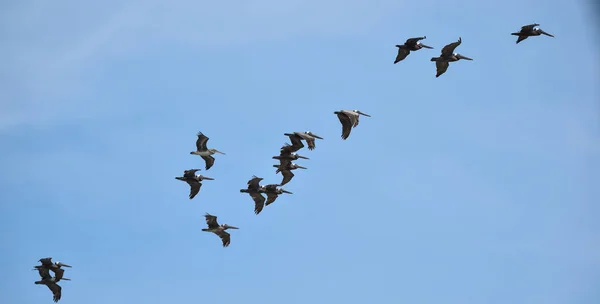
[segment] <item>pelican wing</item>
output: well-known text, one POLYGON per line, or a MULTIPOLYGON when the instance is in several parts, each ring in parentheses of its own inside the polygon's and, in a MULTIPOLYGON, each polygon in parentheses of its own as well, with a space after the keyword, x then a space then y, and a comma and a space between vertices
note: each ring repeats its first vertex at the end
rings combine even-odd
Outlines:
POLYGON ((36 266, 36 270, 37 269, 42 280, 49 280, 52 278, 49 271, 49 268, 47 268, 43 266, 36 266))
POLYGON ((213 232, 221 238, 223 245, 223 247, 228 247, 230 243, 230 234, 227 232, 223 230, 218 231, 215 232, 213 232))
POLYGON ((292 144, 292 149, 290 149, 292 153, 293 152, 297 151, 300 149, 304 147, 304 145, 302 142, 303 137, 295 133, 293 135, 287 136, 289 137, 292 144))
POLYGON ((247 184, 248 186, 248 190, 258 190, 260 187, 259 183, 263 179, 255 176, 253 176, 253 178, 249 180, 247 184))
POLYGON ((196 143, 197 151, 203 151, 207 150, 207 142, 209 139, 208 137, 203 134, 204 133, 199 132, 197 135, 198 138, 197 139, 196 143))
POLYGON ((278 168, 278 171, 282 171, 281 170, 289 167, 292 163, 290 159, 280 159, 280 164, 278 168))
POLYGON ((52 258, 50 257, 46 257, 48 258, 44 258, 40 259, 41 264, 44 266, 49 268, 50 267, 53 265, 52 260, 52 258))
POLYGON ((254 201, 255 202, 255 206, 254 213, 258 215, 262 210, 265 204, 265 197, 260 194, 261 193, 255 192, 251 192, 250 195, 254 201))
POLYGON ((410 54, 410 50, 404 46, 399 46, 398 48, 398 52, 396 57, 394 63, 395 64, 403 60, 410 54))
POLYGON ((190 179, 186 180, 190 187, 190 191, 189 198, 190 200, 194 198, 199 192, 201 188, 202 184, 198 181, 194 179, 190 179))
POLYGON ((184 174, 183 177, 188 178, 193 178, 195 177, 195 173, 198 171, 200 171, 200 169, 190 169, 188 170, 184 170, 184 174))
POLYGON ((269 192, 265 194, 267 194, 267 198, 266 205, 267 206, 274 202, 278 197, 278 194, 275 192, 269 192))
POLYGON ((295 151, 293 146, 287 143, 285 143, 280 150, 280 155, 281 157, 288 156, 295 151))
POLYGON ((207 156, 201 156, 205 161, 206 166, 205 169, 207 170, 211 168, 214 165, 215 159, 213 156, 209 155, 207 156))
POLYGON ((347 114, 342 112, 337 114, 338 118, 342 125, 342 132, 341 139, 346 140, 349 136, 351 132, 353 123, 352 124, 351 118, 347 114))
POLYGON ((527 25, 521 27, 521 32, 524 33, 528 33, 532 31, 535 27, 541 25, 539 24, 536 23, 527 25))
POLYGON ((54 302, 58 302, 61 298, 62 292, 61 294, 62 289, 61 286, 53 282, 50 282, 46 283, 46 285, 51 291, 53 294, 53 300, 54 302))
POLYGON ((207 213, 205 215, 206 222, 208 226, 209 229, 214 229, 219 227, 219 225, 217 221, 217 216, 211 215, 207 213))
POLYGON ((517 40, 516 42, 517 44, 524 40, 528 38, 530 36, 523 35, 519 35, 517 40))
POLYGON ((61 280, 63 278, 64 274, 64 269, 59 268, 59 267, 56 266, 50 269, 51 270, 52 270, 55 275, 55 279, 57 282, 61 280))
POLYGON ((412 47, 416 46, 417 43, 421 40, 425 39, 425 37, 413 37, 415 38, 411 38, 407 39, 405 43, 403 44, 406 46, 412 47))
POLYGON ((442 61, 436 61, 436 71, 437 69, 436 77, 438 77, 445 73, 447 70, 449 66, 449 62, 441 60, 442 61))
POLYGON ((291 181, 294 176, 294 173, 290 170, 282 170, 281 172, 283 176, 282 182, 281 182, 280 186, 282 186, 286 184, 290 181, 291 181))
POLYGON ((451 43, 445 46, 444 47, 441 51, 441 56, 444 57, 448 57, 453 55, 455 49, 461 44, 461 40, 460 36, 457 42, 455 42, 451 43))
POLYGON ((315 139, 315 138, 311 136, 307 136, 306 135, 305 140, 308 145, 308 149, 310 150, 314 150, 316 148, 315 139))

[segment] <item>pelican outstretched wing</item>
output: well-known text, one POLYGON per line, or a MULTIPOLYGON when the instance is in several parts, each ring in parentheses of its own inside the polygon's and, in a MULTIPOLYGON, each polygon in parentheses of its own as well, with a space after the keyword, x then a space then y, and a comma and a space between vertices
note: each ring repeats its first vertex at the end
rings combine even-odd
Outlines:
POLYGON ((410 50, 404 46, 402 45, 397 45, 398 49, 398 52, 396 57, 394 63, 395 64, 403 60, 410 54, 410 50))
POLYGON ((275 192, 268 192, 267 195, 267 200, 265 205, 267 206, 274 202, 278 197, 278 194, 275 192))
POLYGON ((437 69, 436 77, 438 77, 445 73, 447 70, 449 66, 449 62, 445 61, 436 61, 436 71, 437 69))
POLYGON ((302 137, 295 133, 292 135, 287 136, 289 137, 292 145, 290 149, 288 149, 292 152, 298 151, 300 149, 304 147, 304 145, 302 142, 302 137))
POLYGON ((250 195, 255 203, 255 207, 254 211, 257 215, 261 212, 264 207, 265 203, 265 197, 261 194, 257 192, 251 192, 250 195))
POLYGON ((291 181, 294 176, 294 173, 290 170, 282 170, 281 172, 283 176, 282 182, 281 182, 280 186, 282 186, 286 184, 290 181, 291 181))
POLYGON ((62 292, 61 293, 62 289, 61 286, 53 282, 49 282, 45 284, 51 291, 53 294, 53 300, 54 302, 58 302, 61 298, 62 292))
POLYGON ((202 170, 200 169, 190 169, 188 170, 184 170, 184 173, 183 177, 188 178, 194 178, 196 172, 202 170))
POLYGON ((230 243, 230 234, 227 232, 223 230, 219 230, 221 231, 214 232, 221 238, 223 245, 223 247, 228 247, 230 243))
POLYGON ((205 169, 206 170, 210 169, 214 164, 215 160, 215 158, 213 156, 209 155, 207 156, 201 156, 205 161, 206 166, 205 169))
POLYGON ((48 258, 43 258, 38 261, 41 262, 42 265, 49 268, 50 267, 53 265, 52 258, 50 257, 46 257, 48 258))
POLYGON ((217 221, 217 216, 216 216, 206 213, 205 216, 206 222, 208 226, 209 229, 219 228, 219 225, 217 221))
POLYGON ((188 179, 185 181, 189 184, 190 188, 190 192, 189 197, 190 200, 194 198, 199 192, 201 188, 202 184, 198 181, 194 179, 188 179))
POLYGON ((252 179, 249 180, 247 184, 248 186, 248 190, 255 190, 257 191, 260 187, 259 183, 260 183, 261 179, 262 180, 264 179, 256 176, 253 176, 252 179))
POLYGON ((349 136, 350 135, 353 124, 349 115, 343 112, 341 112, 337 114, 337 115, 342 125, 342 132, 341 139, 346 140, 349 136))
POLYGON ((42 280, 49 280, 52 278, 49 271, 49 268, 42 266, 35 266, 36 270, 37 269, 42 280))
POLYGON ((207 150, 207 141, 210 139, 201 132, 199 132, 198 131, 197 136, 198 137, 196 143, 197 151, 203 151, 207 150))
POLYGON ((532 31, 535 27, 541 25, 539 24, 535 23, 533 24, 525 25, 521 27, 521 32, 523 33, 527 33, 532 31))
POLYGON ((451 43, 443 47, 443 48, 441 51, 441 56, 444 57, 448 57, 453 55, 455 49, 460 45, 462 41, 461 37, 460 36, 457 42, 455 42, 451 43))

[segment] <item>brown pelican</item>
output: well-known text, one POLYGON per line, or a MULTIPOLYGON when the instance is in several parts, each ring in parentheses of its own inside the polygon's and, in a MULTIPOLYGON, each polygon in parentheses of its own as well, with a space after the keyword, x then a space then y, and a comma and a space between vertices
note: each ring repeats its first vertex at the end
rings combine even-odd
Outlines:
POLYGON ((295 152, 304 147, 303 143, 300 141, 305 140, 306 142, 309 150, 314 150, 316 146, 315 143, 315 138, 322 139, 324 139, 323 138, 309 131, 305 131, 307 132, 301 132, 285 133, 284 135, 288 136, 290 139, 292 144, 292 148, 293 148, 291 152, 295 152))
POLYGON ((461 59, 470 60, 474 60, 470 58, 457 53, 453 53, 456 47, 460 45, 462 41, 460 37, 459 37, 458 41, 449 44, 444 47, 441 51, 441 57, 435 57, 431 58, 431 61, 435 61, 437 70, 436 77, 438 77, 445 73, 449 66, 449 63, 457 61, 461 59))
POLYGON ((278 186, 282 186, 288 183, 294 177, 294 173, 290 171, 300 168, 301 169, 308 169, 304 167, 303 167, 291 162, 292 161, 284 161, 282 160, 280 164, 281 165, 274 165, 272 166, 277 168, 276 173, 277 173, 281 172, 283 176, 282 182, 278 186))
POLYGON ((511 35, 514 35, 519 37, 516 41, 517 44, 522 41, 532 36, 538 36, 542 35, 542 34, 547 36, 554 37, 553 35, 546 32, 539 28, 539 24, 536 23, 528 25, 522 26, 520 32, 511 33, 511 35))
POLYGON ((266 206, 267 206, 275 201, 279 195, 285 193, 290 194, 294 194, 282 188, 278 188, 279 185, 275 184, 270 184, 261 187, 261 192, 265 193, 267 196, 266 206))
POLYGON ((248 181, 247 185, 248 185, 247 189, 240 189, 240 193, 247 193, 251 196, 255 203, 255 207, 254 211, 257 215, 261 212, 264 207, 265 203, 265 197, 260 194, 262 187, 258 183, 264 179, 256 176, 254 176, 248 181))
POLYGON ((342 134, 341 136, 343 140, 346 140, 349 136, 351 132, 352 128, 358 126, 359 122, 359 116, 362 115, 369 117, 371 116, 358 110, 342 110, 334 112, 338 117, 342 125, 342 134))
POLYGON ((45 258, 38 260, 43 264, 33 267, 39 271, 41 277, 43 278, 46 276, 42 273, 48 273, 48 271, 52 271, 55 275, 55 282, 59 282, 61 280, 71 280, 64 277, 64 269, 62 269, 63 265, 65 267, 72 268, 72 266, 63 263, 59 261, 52 263, 50 256, 49 258, 45 258))
POLYGON ((55 282, 54 278, 50 278, 46 279, 43 279, 39 281, 35 281, 35 284, 44 285, 45 285, 52 291, 53 295, 53 300, 54 302, 58 302, 61 298, 62 293, 61 292, 62 289, 60 285, 59 285, 55 282))
POLYGON ((398 53, 394 63, 395 64, 403 60, 409 55, 411 51, 415 51, 419 50, 423 48, 433 49, 433 47, 428 46, 421 43, 420 40, 426 39, 426 35, 422 37, 410 38, 406 40, 406 42, 402 45, 396 45, 397 48, 398 46, 398 53))
POLYGON ((227 247, 230 243, 230 234, 224 230, 231 229, 240 229, 233 226, 226 225, 228 224, 219 225, 217 221, 217 216, 211 215, 207 213, 205 215, 207 226, 208 224, 208 229, 204 228, 201 230, 207 232, 212 232, 219 236, 222 239, 223 247, 227 247))
POLYGON ((185 170, 184 172, 184 176, 182 177, 175 177, 175 179, 186 182, 188 183, 190 187, 190 191, 189 198, 190 200, 194 198, 199 192, 202 186, 202 185, 201 181, 206 180, 214 180, 214 179, 206 176, 200 175, 195 175, 195 172, 199 171, 201 169, 191 169, 189 170, 185 170))
POLYGON ((198 138, 196 144, 197 150, 189 153, 193 155, 198 155, 202 157, 205 161, 206 165, 206 170, 210 169, 213 165, 215 160, 212 154, 219 153, 224 155, 226 154, 216 149, 207 149, 207 141, 210 139, 201 132, 197 133, 198 138))
POLYGON ((296 160, 300 158, 309 160, 308 159, 310 158, 303 156, 299 155, 296 153, 291 152, 290 146, 291 148, 292 146, 286 143, 281 149, 280 151, 280 155, 279 156, 275 156, 271 157, 274 159, 283 160, 296 160))

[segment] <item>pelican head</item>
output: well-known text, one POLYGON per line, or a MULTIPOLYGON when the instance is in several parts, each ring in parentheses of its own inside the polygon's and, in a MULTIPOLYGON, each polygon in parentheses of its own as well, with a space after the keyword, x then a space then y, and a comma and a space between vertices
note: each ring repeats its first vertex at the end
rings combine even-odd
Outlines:
POLYGON ((456 55, 455 53, 455 57, 459 59, 460 61, 460 59, 469 60, 474 60, 470 58, 457 53, 456 55))
POLYGON ((214 180, 214 178, 212 178, 205 176, 202 175, 198 175, 198 178, 201 180, 214 180))
POLYGON ((225 224, 224 223, 223 227, 225 230, 228 229, 239 229, 238 227, 232 226, 225 224))
POLYGON ((226 154, 216 149, 209 149, 209 152, 210 150, 212 154, 217 153, 225 155, 226 154))
POLYGON ((323 138, 315 134, 310 131, 306 131, 305 134, 306 134, 319 139, 323 139, 323 138))
POLYGON ((72 266, 59 262, 56 262, 55 265, 59 267, 63 267, 63 266, 68 268, 72 268, 72 266))
POLYGON ((432 49, 433 49, 433 47, 426 45, 422 43, 418 42, 417 45, 423 48, 432 49))
POLYGON ((371 117, 371 116, 367 114, 362 112, 359 110, 354 110, 354 112, 360 115, 365 115, 363 116, 371 117))

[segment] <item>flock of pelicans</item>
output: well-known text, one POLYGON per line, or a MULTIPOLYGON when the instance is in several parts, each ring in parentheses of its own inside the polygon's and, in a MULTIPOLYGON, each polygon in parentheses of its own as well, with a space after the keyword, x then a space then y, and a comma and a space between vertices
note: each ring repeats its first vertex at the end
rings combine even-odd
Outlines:
MULTIPOLYGON (((454 52, 455 49, 462 43, 462 39, 459 37, 458 41, 448 44, 442 48, 440 56, 431 58, 431 61, 436 62, 436 71, 437 69, 436 77, 440 76, 446 72, 449 66, 450 62, 455 62, 462 59, 467 60, 474 60, 470 58, 454 52)), ((423 37, 419 37, 407 39, 405 43, 401 45, 396 45, 398 48, 398 53, 394 63, 395 64, 405 59, 409 55, 411 51, 416 51, 424 48, 433 49, 433 47, 422 44, 420 41, 426 38, 424 35, 423 37)), ((517 44, 531 36, 537 36, 544 35, 554 37, 554 36, 542 30, 537 23, 522 26, 520 31, 512 33, 510 34, 518 37, 516 41, 517 44)))
MULTIPOLYGON (((263 178, 253 176, 247 183, 247 188, 239 191, 247 194, 253 199, 255 205, 254 212, 258 215, 264 207, 274 202, 282 194, 293 194, 280 187, 291 181, 294 176, 293 170, 306 168, 291 162, 300 159, 310 159, 295 153, 304 147, 303 140, 307 145, 309 150, 316 149, 315 140, 323 138, 309 131, 303 132, 284 133, 290 138, 291 144, 286 143, 280 150, 280 155, 271 157, 279 161, 279 165, 272 165, 276 168, 276 173, 282 173, 282 181, 278 184, 259 185, 263 178)), ((52 258, 40 258, 41 265, 35 266, 34 270, 38 270, 41 279, 34 284, 46 285, 52 292, 54 302, 58 302, 61 298, 61 287, 57 283, 61 280, 71 280, 63 277, 64 271, 61 267, 72 267, 60 262, 52 263, 52 258), (54 272, 54 277, 50 276, 50 271, 54 272)), ((437 71, 436 78, 446 72, 450 63, 462 59, 469 60, 473 59, 453 52, 461 43, 461 38, 456 42, 451 43, 442 48, 440 56, 431 58, 431 60, 436 62, 437 71)), ((351 130, 359 124, 359 115, 370 117, 371 116, 358 110, 342 110, 334 112, 342 125, 342 139, 345 140, 350 136, 351 130)), ((201 156, 205 162, 205 170, 209 170, 215 163, 214 153, 226 154, 216 149, 207 147, 208 137, 199 131, 196 142, 196 150, 189 154, 201 156)), ((223 247, 227 247, 230 243, 230 235, 226 230, 239 228, 226 224, 218 225, 217 216, 206 213, 205 218, 208 227, 201 230, 214 233, 221 238, 223 247)), ((178 180, 186 182, 190 187, 189 199, 193 199, 200 191, 203 180, 215 180, 212 178, 195 173, 202 169, 190 169, 185 171, 182 177, 174 177, 178 180)), ((427 37, 409 38, 403 45, 398 45, 398 54, 393 64, 395 64, 405 59, 411 52, 424 48, 433 49, 419 42, 427 37)), ((537 23, 523 26, 519 32, 510 33, 518 37, 516 44, 532 36, 546 35, 551 37, 555 37, 541 29, 537 23)))

